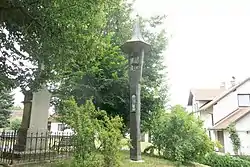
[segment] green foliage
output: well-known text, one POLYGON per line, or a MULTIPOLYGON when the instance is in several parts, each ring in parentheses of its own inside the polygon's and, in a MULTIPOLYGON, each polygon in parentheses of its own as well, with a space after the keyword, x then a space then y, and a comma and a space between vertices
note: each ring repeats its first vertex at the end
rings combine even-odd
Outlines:
POLYGON ((14 110, 21 110, 23 108, 20 106, 13 106, 9 109, 14 110))
POLYGON ((143 152, 143 153, 147 154, 154 155, 154 152, 156 148, 154 145, 149 145, 151 146, 146 147, 143 152))
POLYGON ((18 130, 20 128, 21 124, 21 119, 17 119, 19 118, 12 120, 11 119, 10 125, 10 129, 13 130, 18 130))
POLYGON ((249 161, 250 161, 250 156, 248 155, 238 155, 235 157, 237 157, 244 160, 249 161))
POLYGON ((119 166, 119 158, 118 153, 122 146, 122 133, 121 135, 122 122, 121 118, 117 116, 110 118, 108 117, 106 112, 102 110, 96 110, 94 104, 88 99, 85 104, 78 107, 76 103, 73 99, 62 102, 62 109, 65 114, 61 117, 62 121, 69 125, 74 130, 76 134, 75 139, 77 144, 76 149, 74 153, 74 166, 85 167, 99 167, 115 167, 119 166))
MULTIPOLYGON (((127 151, 122 151, 118 154, 121 156, 121 167, 175 167, 176 165, 176 163, 169 161, 165 159, 154 156, 152 156, 142 155, 142 159, 146 162, 140 163, 130 162, 129 159, 129 152, 127 151)), ((42 165, 40 163, 39 167, 73 167, 72 162, 69 160, 63 161, 47 163, 42 165)), ((194 167, 194 165, 192 165, 184 164, 186 165, 182 165, 179 167, 194 167)), ((27 167, 34 167, 34 165, 29 166, 28 164, 27 167)), ((202 167, 199 165, 195 165, 197 167, 202 167)), ((37 167, 36 164, 35 166, 37 167)))
POLYGON ((215 148, 221 149, 222 147, 223 149, 223 145, 217 140, 213 142, 215 143, 214 144, 215 148))
POLYGON ((200 159, 205 155, 213 150, 213 143, 212 143, 202 127, 202 121, 198 120, 192 115, 185 111, 182 106, 177 105, 172 108, 170 113, 162 112, 155 116, 153 122, 152 135, 152 139, 153 145, 157 148, 160 155, 167 159, 180 162, 194 161, 200 159))
MULTIPOLYGON (((108 115, 113 116, 117 115, 121 116, 127 125, 129 121, 129 94, 127 70, 127 57, 119 50, 120 45, 131 37, 132 23, 130 16, 132 9, 131 4, 127 4, 126 0, 96 0, 84 1, 80 0, 64 1, 60 0, 44 1, 40 1, 26 0, 13 3, 8 3, 11 1, 1 1, 0 5, 5 7, 1 8, 0 27, 0 67, 1 71, 0 78, 0 87, 12 87, 21 86, 23 93, 29 89, 34 90, 44 83, 49 83, 53 84, 53 88, 58 88, 55 83, 60 83, 60 92, 54 92, 61 97, 73 95, 78 104, 84 104, 86 100, 93 96, 95 100, 95 106, 107 111, 108 115)), ((142 89, 142 115, 143 131, 148 129, 147 123, 151 122, 150 114, 158 109, 163 107, 166 102, 166 92, 167 87, 163 80, 164 76, 163 67, 163 52, 167 44, 166 34, 164 30, 157 33, 152 32, 162 24, 164 17, 157 16, 150 19, 142 21, 143 33, 147 41, 152 44, 152 51, 149 55, 145 55, 142 89)))
POLYGON ((230 124, 227 129, 228 132, 230 136, 228 137, 230 138, 233 145, 233 149, 235 154, 238 155, 238 152, 241 146, 241 142, 235 127, 235 124, 230 124))
MULTIPOLYGON (((89 69, 79 69, 78 73, 83 74, 80 79, 75 82, 71 78, 65 79, 60 88, 62 94, 68 96, 74 96, 74 97, 78 104, 84 104, 87 99, 94 97, 94 103, 96 107, 106 111, 111 116, 118 115, 123 118, 124 124, 128 126, 129 120, 129 89, 128 66, 127 56, 122 53, 119 47, 127 40, 131 38, 132 25, 133 21, 130 17, 132 9, 131 4, 127 4, 125 0, 120 0, 117 6, 113 6, 113 10, 107 11, 107 23, 104 29, 106 38, 108 34, 109 39, 107 42, 102 54, 95 60, 95 64, 89 69)), ((141 24, 144 36, 147 41, 152 44, 152 53, 145 55, 143 78, 141 92, 141 110, 142 130, 145 131, 149 129, 152 113, 156 111, 160 108, 163 108, 166 103, 167 86, 165 84, 165 73, 162 72, 164 68, 163 61, 163 57, 162 53, 165 49, 167 44, 166 34, 164 30, 157 32, 155 32, 162 24, 164 17, 153 17, 147 20, 142 19, 141 24)))
POLYGON ((250 162, 237 157, 233 157, 229 155, 219 155, 216 153, 210 153, 203 158, 201 162, 202 163, 206 165, 208 165, 212 167, 248 167, 250 166, 250 162))
POLYGON ((26 0, 24 1, 0 1, 1 12, 0 23, 0 67, 1 71, 0 78, 0 86, 21 86, 22 90, 35 89, 40 85, 49 81, 61 81, 65 78, 70 78, 77 81, 78 76, 92 67, 95 67, 95 60, 102 54, 103 50, 109 42, 109 36, 103 37, 104 29, 107 23, 106 18, 108 12, 113 10, 121 2, 118 0, 90 0, 86 1, 78 0, 64 1, 60 0, 42 1, 26 0))
POLYGON ((9 125, 9 121, 10 115, 11 114, 10 109, 13 105, 14 103, 14 99, 12 94, 11 91, 4 89, 3 88, 0 92, 0 128, 3 128, 9 125))

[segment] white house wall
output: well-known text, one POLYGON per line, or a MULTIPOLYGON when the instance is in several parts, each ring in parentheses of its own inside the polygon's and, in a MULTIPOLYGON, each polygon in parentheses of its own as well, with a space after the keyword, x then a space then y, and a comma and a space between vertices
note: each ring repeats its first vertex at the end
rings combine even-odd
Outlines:
POLYGON ((241 142, 241 147, 240 151, 244 154, 250 155, 250 133, 246 131, 250 131, 250 123, 249 125, 250 119, 250 114, 248 114, 245 116, 237 122, 235 126, 236 126, 236 130, 238 131, 238 134, 240 138, 241 142))
POLYGON ((206 110, 201 112, 200 117, 200 118, 203 122, 204 128, 206 128, 207 129, 212 127, 212 117, 211 113, 213 112, 212 109, 212 107, 211 107, 206 110))
POLYGON ((250 114, 248 114, 246 115, 236 123, 235 128, 236 126, 237 131, 250 131, 250 114))
MULTIPOLYGON (((250 130, 250 123, 249 125, 250 119, 250 114, 247 115, 241 119, 236 123, 235 127, 239 136, 241 142, 241 146, 239 152, 244 155, 250 155, 250 133, 248 133, 246 132, 250 130)), ((225 153, 229 153, 233 155, 234 153, 233 149, 233 145, 231 141, 229 133, 225 131, 224 134, 225 152, 225 153)))
POLYGON ((250 155, 250 143, 249 145, 250 138, 250 134, 245 132, 238 132, 241 142, 241 145, 240 150, 241 154, 246 155, 250 155))
POLYGON ((62 132, 64 131, 58 131, 58 124, 62 124, 61 123, 53 122, 51 124, 51 130, 50 131, 54 134, 55 133, 62 132))
POLYGON ((203 122, 203 126, 206 131, 208 136, 213 140, 215 139, 215 135, 213 131, 210 131, 209 133, 209 128, 213 127, 212 126, 212 115, 209 113, 212 113, 212 107, 211 107, 205 111, 202 111, 200 114, 200 118, 203 122))
POLYGON ((232 92, 228 95, 222 99, 215 105, 213 106, 214 122, 215 123, 217 122, 238 108, 238 99, 237 95, 240 94, 250 94, 250 83, 248 80, 247 82, 238 88, 237 87, 236 91, 232 92))
POLYGON ((192 105, 192 111, 195 112, 196 111, 202 106, 209 101, 203 100, 197 100, 196 101, 195 96, 193 96, 193 98, 192 102, 193 100, 192 105))
MULTIPOLYGON (((199 112, 198 111, 200 107, 204 105, 204 104, 208 102, 208 101, 201 100, 197 100, 196 101, 195 96, 193 96, 192 102, 193 100, 192 105, 193 103, 192 108, 192 112, 195 112, 195 116, 198 118, 199 117, 201 117, 201 113, 199 112)), ((204 117, 203 115, 202 117, 204 117)), ((207 117, 206 115, 205 117, 207 117)))
POLYGON ((193 96, 192 103, 192 111, 195 112, 195 107, 196 103, 195 96, 193 96))
MULTIPOLYGON (((248 134, 245 132, 240 131, 238 132, 237 132, 239 136, 241 142, 241 146, 239 150, 239 154, 244 155, 250 155, 250 143, 249 145, 250 138, 250 134, 248 134)), ((228 132, 224 131, 224 143, 225 153, 230 153, 228 154, 234 155, 233 146, 232 142, 231 141, 230 136, 228 132)))
POLYGON ((228 132, 226 131, 224 131, 224 149, 225 153, 230 153, 228 154, 234 155, 233 146, 231 140, 229 136, 230 136, 228 132))
POLYGON ((214 123, 215 123, 219 121, 223 118, 228 115, 232 112, 238 108, 237 93, 238 92, 233 92, 227 96, 220 101, 215 105, 213 107, 214 111, 213 109, 214 123))
POLYGON ((204 104, 208 102, 209 101, 205 101, 204 100, 200 101, 197 101, 198 103, 199 108, 200 107, 204 105, 204 104))
POLYGON ((74 133, 72 129, 69 128, 62 130, 59 131, 58 129, 58 125, 63 123, 57 122, 52 122, 51 125, 50 132, 53 134, 69 135, 74 133))

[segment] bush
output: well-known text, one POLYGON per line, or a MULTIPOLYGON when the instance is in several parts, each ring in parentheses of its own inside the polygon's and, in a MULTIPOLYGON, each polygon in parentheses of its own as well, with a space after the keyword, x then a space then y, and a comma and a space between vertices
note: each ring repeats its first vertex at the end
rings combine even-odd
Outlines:
POLYGON ((250 161, 250 156, 246 155, 238 155, 234 157, 237 157, 244 160, 249 161, 250 161))
POLYGON ((14 100, 13 95, 10 90, 7 90, 2 87, 1 86, 0 93, 0 128, 7 128, 5 127, 9 126, 9 122, 10 114, 11 114, 10 109, 13 105, 14 104, 14 100))
POLYGON ((153 121, 152 136, 152 140, 153 144, 157 149, 160 155, 167 159, 175 161, 182 162, 195 161, 200 159, 208 153, 213 151, 213 141, 212 143, 202 127, 202 122, 198 120, 192 115, 186 112, 183 107, 177 105, 171 109, 171 113, 162 112, 155 116, 153 121))
POLYGON ((17 131, 20 127, 21 125, 21 119, 17 119, 19 118, 15 119, 11 121, 10 122, 10 129, 13 130, 17 131))
POLYGON ((207 155, 206 155, 204 159, 200 162, 203 164, 208 165, 212 167, 248 167, 250 166, 250 162, 237 157, 233 157, 229 155, 219 155, 216 153, 211 153, 207 155))
POLYGON ((75 143, 77 143, 74 154, 74 159, 71 165, 78 167, 115 167, 119 166, 119 158, 118 153, 122 146, 122 139, 123 137, 121 132, 122 126, 122 119, 119 117, 108 118, 106 111, 96 110, 91 100, 87 101, 85 105, 77 106, 74 100, 63 101, 61 110, 63 114, 61 118, 63 122, 70 126, 75 132, 75 143))

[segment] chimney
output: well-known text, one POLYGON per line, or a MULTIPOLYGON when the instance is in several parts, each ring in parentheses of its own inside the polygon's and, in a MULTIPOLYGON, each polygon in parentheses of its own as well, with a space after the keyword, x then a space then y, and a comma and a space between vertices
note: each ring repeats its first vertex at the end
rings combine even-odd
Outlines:
POLYGON ((225 82, 221 82, 220 89, 226 89, 226 83, 225 82))
POLYGON ((235 86, 236 82, 236 80, 234 76, 232 76, 231 85, 232 87, 235 86))

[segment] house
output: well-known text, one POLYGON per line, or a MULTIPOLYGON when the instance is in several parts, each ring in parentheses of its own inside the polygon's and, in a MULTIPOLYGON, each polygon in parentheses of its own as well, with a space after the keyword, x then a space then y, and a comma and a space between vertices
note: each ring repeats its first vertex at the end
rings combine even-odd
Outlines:
POLYGON ((211 126, 211 122, 210 120, 211 116, 211 112, 200 112, 200 108, 211 102, 213 99, 224 91, 225 91, 225 87, 223 86, 219 87, 221 88, 211 89, 191 89, 189 94, 188 105, 192 107, 192 112, 198 117, 202 120, 204 121, 204 125, 205 127, 209 127, 211 126))
POLYGON ((217 89, 191 89, 190 94, 189 92, 188 106, 192 106, 192 111, 196 113, 198 112, 199 108, 205 105, 210 102, 217 96, 225 90, 224 88, 219 88, 217 89))
POLYGON ((23 109, 13 109, 9 112, 11 112, 10 117, 11 120, 16 119, 20 119, 21 121, 23 114, 23 109))
POLYGON ((73 132, 66 124, 61 122, 58 120, 58 116, 56 114, 52 114, 48 119, 48 132, 49 130, 52 134, 65 133, 73 133, 73 132))
POLYGON ((204 127, 211 139, 215 141, 219 141, 223 147, 219 151, 223 153, 229 153, 233 155, 235 154, 233 150, 233 145, 231 141, 230 136, 226 129, 231 123, 235 123, 235 127, 241 141, 241 145, 239 153, 242 154, 250 155, 250 92, 250 78, 248 78, 236 85, 235 80, 233 80, 231 86, 228 88, 222 87, 218 90, 195 91, 191 90, 190 95, 188 101, 188 105, 193 107, 193 111, 200 119, 204 121, 204 127))

